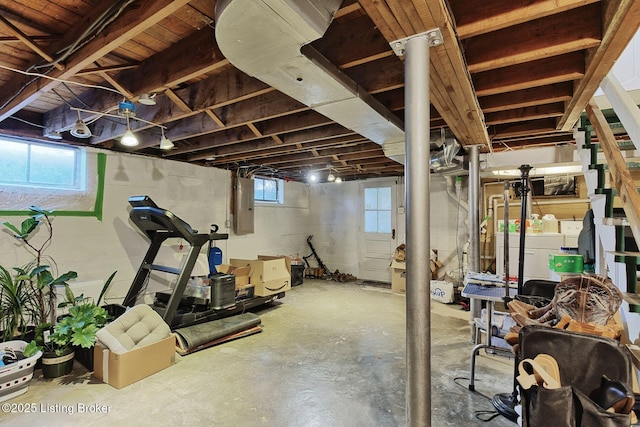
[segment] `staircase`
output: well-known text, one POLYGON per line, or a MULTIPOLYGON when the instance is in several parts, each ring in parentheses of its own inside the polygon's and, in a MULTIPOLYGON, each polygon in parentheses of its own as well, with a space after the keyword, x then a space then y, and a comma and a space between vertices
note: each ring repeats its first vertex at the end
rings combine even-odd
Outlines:
MULTIPOLYGON (((583 122, 583 126, 575 134, 578 154, 581 161, 593 213, 596 232, 596 254, 595 273, 609 276, 615 285, 622 291, 624 298, 620 311, 626 334, 621 340, 632 350, 636 367, 640 370, 640 347, 633 345, 640 342, 640 291, 638 270, 640 263, 640 253, 637 248, 640 241, 640 195, 631 175, 624 153, 638 148, 640 141, 617 141, 609 124, 595 102, 591 101, 587 108, 589 123, 583 122), (593 130, 597 135, 598 143, 592 142, 593 130)), ((634 125, 640 126, 640 122, 634 125)))

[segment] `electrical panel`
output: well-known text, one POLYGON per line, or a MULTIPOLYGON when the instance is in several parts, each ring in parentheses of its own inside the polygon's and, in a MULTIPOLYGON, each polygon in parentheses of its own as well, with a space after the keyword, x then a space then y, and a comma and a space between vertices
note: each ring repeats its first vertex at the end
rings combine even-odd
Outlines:
POLYGON ((234 233, 238 235, 254 233, 254 180, 247 178, 238 178, 236 178, 235 192, 234 217, 234 233))

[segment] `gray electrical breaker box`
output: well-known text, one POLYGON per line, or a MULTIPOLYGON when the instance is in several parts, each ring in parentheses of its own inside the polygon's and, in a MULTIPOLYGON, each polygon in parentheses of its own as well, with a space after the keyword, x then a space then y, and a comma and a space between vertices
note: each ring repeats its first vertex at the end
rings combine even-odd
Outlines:
POLYGON ((235 192, 234 217, 234 233, 238 235, 254 233, 254 180, 247 178, 236 178, 235 192))

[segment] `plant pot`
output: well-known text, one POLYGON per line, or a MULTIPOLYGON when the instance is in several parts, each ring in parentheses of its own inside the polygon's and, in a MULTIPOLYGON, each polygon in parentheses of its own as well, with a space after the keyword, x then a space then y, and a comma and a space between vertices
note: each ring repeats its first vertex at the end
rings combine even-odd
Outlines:
MULTIPOLYGON (((0 402, 16 397, 26 392, 30 381, 32 379, 33 373, 37 361, 43 353, 39 351, 38 353, 32 356, 7 365, 0 368, 0 402)), ((10 348, 16 351, 23 352, 27 344, 25 341, 15 340, 0 343, 0 349, 10 348)))
POLYGON ((44 378, 56 378, 67 374, 71 372, 73 368, 74 356, 74 347, 69 347, 59 356, 54 352, 44 352, 42 358, 42 370, 44 378))
POLYGON ((76 360, 89 371, 92 372, 94 369, 94 348, 93 346, 89 348, 75 347, 75 360, 76 360))

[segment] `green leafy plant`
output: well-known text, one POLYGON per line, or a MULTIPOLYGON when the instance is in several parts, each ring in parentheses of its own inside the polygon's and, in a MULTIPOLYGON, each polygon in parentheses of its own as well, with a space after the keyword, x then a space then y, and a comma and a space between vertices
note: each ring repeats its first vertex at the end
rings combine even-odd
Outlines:
POLYGON ((92 300, 81 295, 76 297, 69 286, 65 284, 65 300, 58 305, 59 308, 68 308, 68 314, 64 315, 53 327, 51 323, 44 324, 36 330, 36 338, 27 345, 24 351, 25 356, 29 357, 41 350, 61 356, 70 346, 89 348, 95 344, 96 334, 109 320, 108 312, 98 304, 106 292, 117 272, 113 272, 104 284, 97 302, 93 302, 92 300))
POLYGON ((14 238, 18 239, 32 253, 34 258, 24 266, 19 267, 7 268, 0 266, 0 327, 3 341, 24 336, 29 325, 38 325, 47 321, 47 316, 50 323, 55 322, 55 286, 60 285, 66 285, 67 281, 77 277, 77 272, 69 271, 55 278, 57 267, 53 259, 43 253, 50 244, 53 236, 53 229, 51 219, 52 211, 48 211, 35 206, 31 206, 29 215, 18 227, 7 221, 2 222, 4 226, 13 233, 14 238), (46 229, 46 235, 40 245, 31 242, 42 224, 46 229))
POLYGON ((21 336, 27 333, 29 324, 34 324, 40 321, 40 309, 37 289, 28 279, 28 275, 24 274, 24 270, 16 269, 15 277, 4 267, 0 266, 0 330, 3 331, 1 339, 6 342, 16 336, 21 336))

